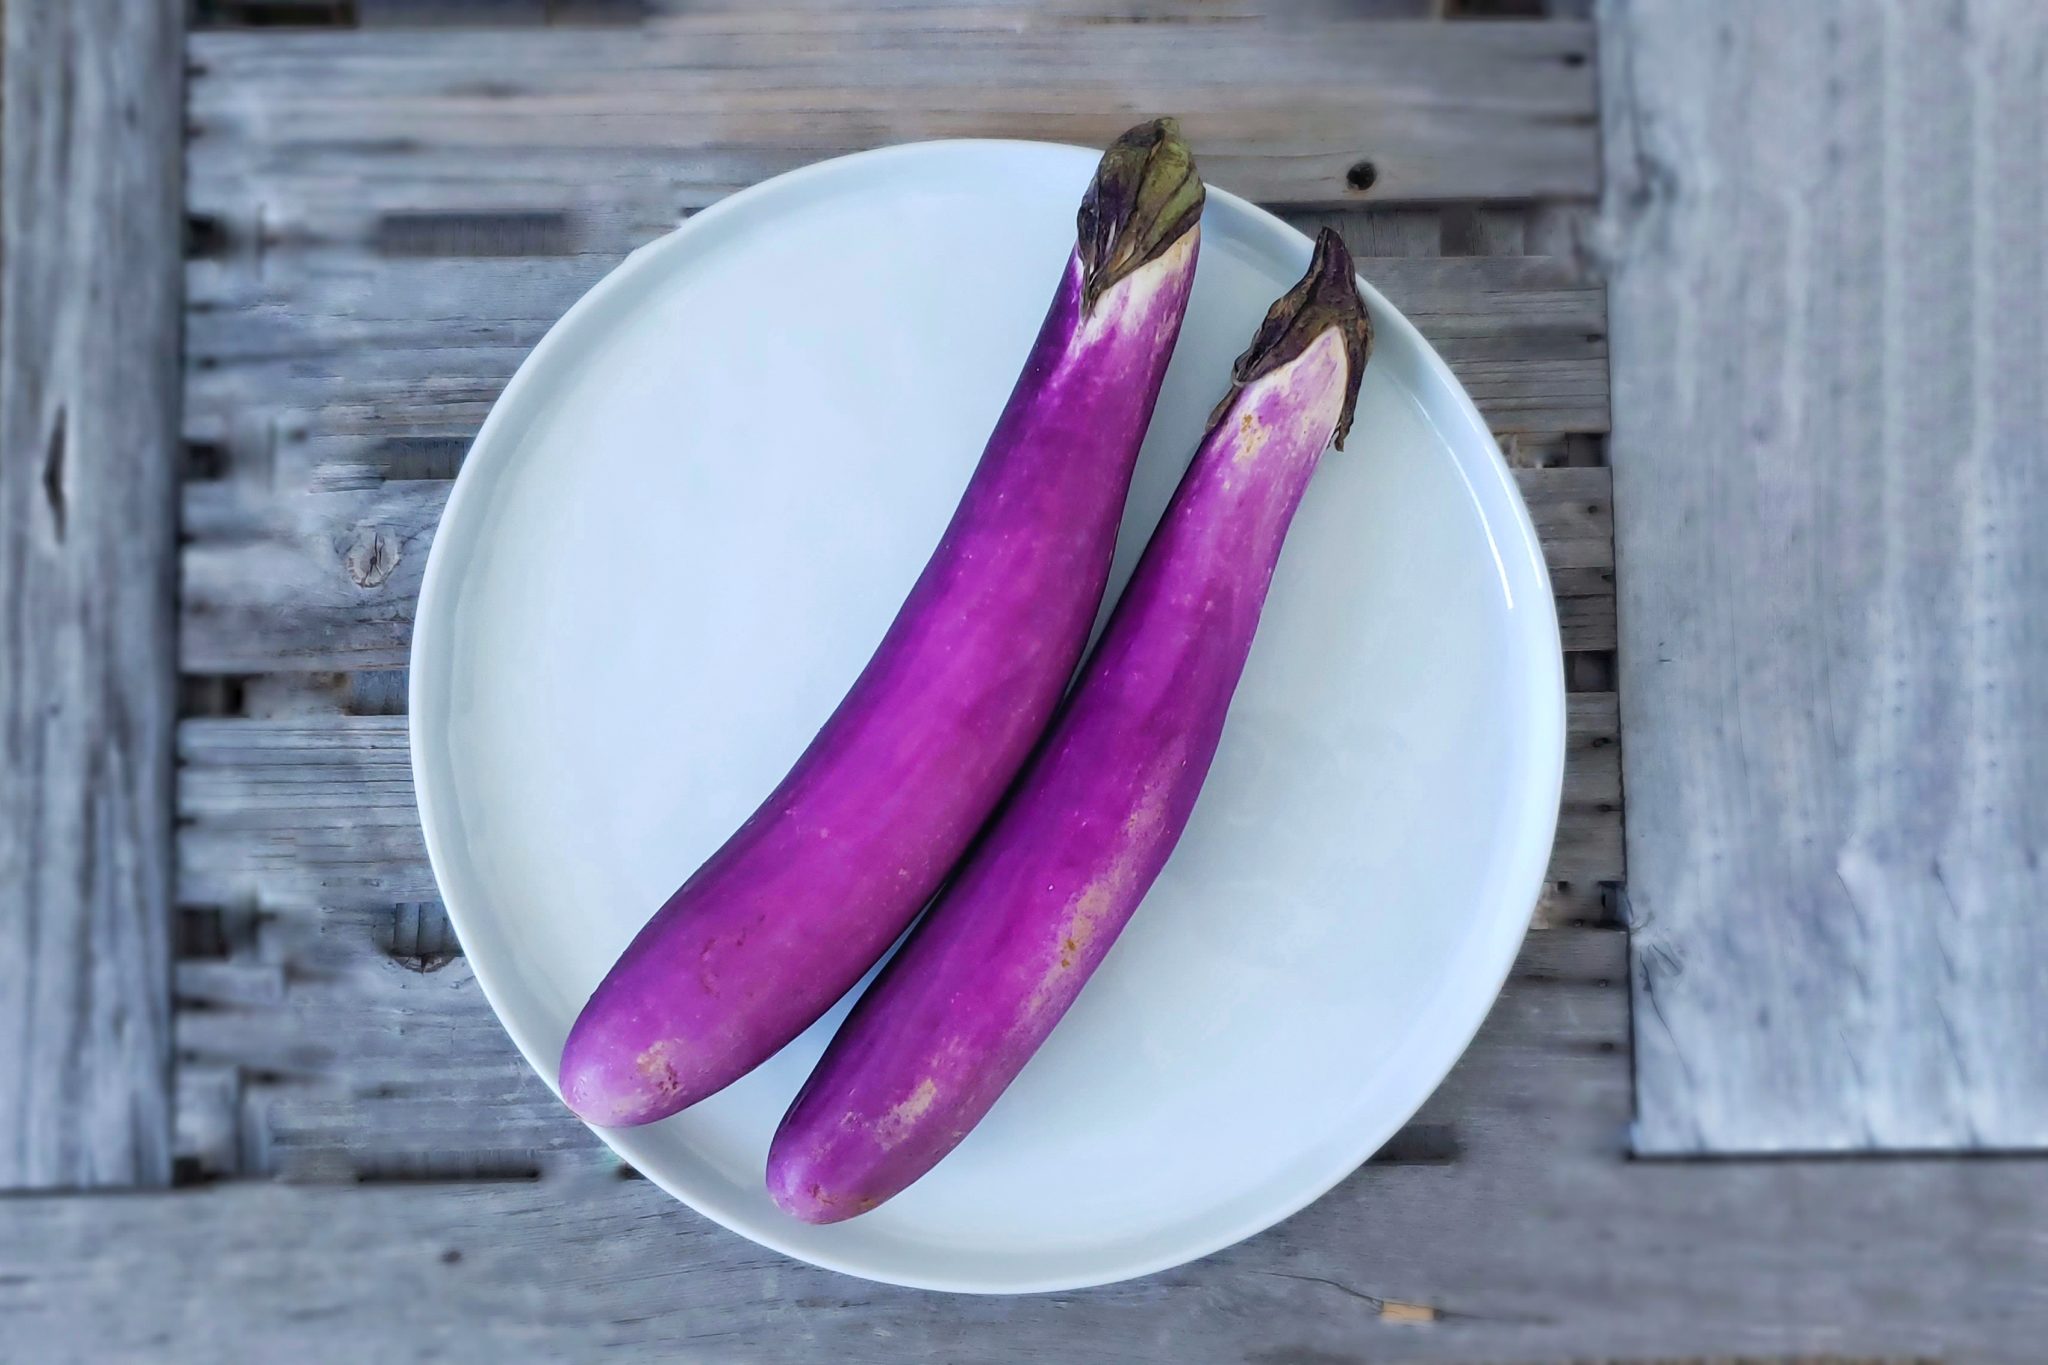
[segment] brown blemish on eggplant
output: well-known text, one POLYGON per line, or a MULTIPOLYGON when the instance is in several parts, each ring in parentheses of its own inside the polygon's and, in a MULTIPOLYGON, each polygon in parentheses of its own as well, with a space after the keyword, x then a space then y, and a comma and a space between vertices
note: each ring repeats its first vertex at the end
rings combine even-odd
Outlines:
POLYGON ((936 1096, 936 1084, 934 1078, 926 1077, 914 1090, 911 1097, 892 1110, 892 1116, 903 1121, 915 1120, 929 1110, 936 1096))
POLYGON ((1147 789, 1147 793, 1125 822, 1125 835, 1134 841, 1148 838, 1164 823, 1167 794, 1161 785, 1156 783, 1147 789))
MULTIPOLYGON (((814 1204, 824 1208, 837 1208, 843 1202, 840 1196, 826 1193, 820 1183, 814 1182, 809 1188, 809 1194, 814 1204)), ((879 1200, 870 1196, 863 1196, 852 1202, 852 1207, 855 1215, 866 1212, 878 1206, 879 1200)))
POLYGON ((681 1082, 670 1053, 678 1045, 669 1040, 662 1040, 651 1045, 636 1058, 636 1068, 649 1083, 656 1095, 666 1098, 680 1092, 681 1082))
POLYGON ((1055 939, 1056 953, 1026 1004, 1026 1015, 1036 1015, 1048 1005, 1061 978, 1075 968, 1097 934, 1102 923, 1137 886, 1146 849, 1166 816, 1167 790, 1163 783, 1153 782, 1124 822, 1125 843, 1106 868, 1073 897, 1055 939))
POLYGON ((1127 853, 1119 856, 1104 874, 1088 884, 1069 904, 1068 911, 1055 941, 1058 951, 1027 1003, 1027 1013, 1036 1014, 1049 1002, 1054 988, 1062 976, 1073 969, 1092 942, 1104 917, 1115 909, 1118 901, 1135 879, 1135 870, 1127 853))
POLYGON ((1237 426, 1236 450, 1233 458, 1238 465, 1245 465, 1253 462, 1270 439, 1270 429, 1256 411, 1248 407, 1241 413, 1237 426))
POLYGON ((897 1145, 909 1137, 916 1124, 931 1108, 937 1097, 937 1086, 935 1078, 927 1076, 914 1088, 909 1097, 895 1106, 875 1123, 875 1139, 885 1150, 897 1145))
POLYGON ((1081 952, 1086 949, 1094 937, 1104 915, 1114 908, 1115 900, 1130 878, 1121 858, 1110 873, 1090 884, 1072 903, 1060 942, 1062 950, 1057 964, 1060 971, 1070 970, 1081 952))

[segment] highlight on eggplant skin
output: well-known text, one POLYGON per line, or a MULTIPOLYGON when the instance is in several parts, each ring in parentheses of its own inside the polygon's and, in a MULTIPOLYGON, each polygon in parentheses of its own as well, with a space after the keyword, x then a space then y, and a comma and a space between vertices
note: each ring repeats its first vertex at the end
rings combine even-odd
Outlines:
POLYGON ((1184 315, 1198 252, 1203 191, 1192 159, 1171 120, 1155 120, 1125 134, 1104 157, 1081 208, 1076 243, 1015 387, 946 532, 871 660, 787 776, 734 834, 654 913, 580 1011, 560 1057, 559 1090, 574 1112, 594 1125, 627 1126, 659 1120, 713 1094, 769 1058, 842 997, 889 947, 959 859, 1044 731, 1082 653, 1104 592, 1131 475, 1184 315))
POLYGON ((1037 752, 950 884, 849 1015, 777 1129, 766 1166, 768 1192, 781 1209, 809 1223, 834 1223, 878 1207, 932 1170, 983 1119, 1056 1026, 1147 893, 1185 828, 1217 748, 1286 532, 1321 455, 1349 424, 1372 337, 1348 253, 1334 233, 1323 234, 1305 279, 1275 304, 1234 369, 1228 391, 1071 694, 1037 752))

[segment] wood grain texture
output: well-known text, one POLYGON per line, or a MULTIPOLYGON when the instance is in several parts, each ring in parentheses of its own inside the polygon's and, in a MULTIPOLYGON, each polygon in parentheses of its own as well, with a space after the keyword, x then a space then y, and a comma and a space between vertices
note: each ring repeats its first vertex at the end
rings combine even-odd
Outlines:
POLYGON ((1620 544, 1621 668, 1637 1038, 1638 1149, 1653 1154, 2048 1147, 2048 868, 2048 550, 2047 422, 2048 10, 2030 0, 1693 7, 1616 0, 1604 32, 1613 259, 1614 473, 1620 544))
MULTIPOLYGON (((637 23, 654 14, 746 12, 749 0, 198 0, 194 25, 201 28, 276 27, 283 23, 322 28, 446 26, 464 29, 637 23)), ((1096 0, 1036 0, 1035 9, 1091 16, 1098 22, 1218 22, 1223 19, 1250 19, 1287 14, 1287 0, 1131 0, 1123 5, 1096 0)), ((1353 18, 1410 19, 1439 17, 1440 0, 1313 0, 1353 18)), ((845 9, 847 0, 783 0, 788 10, 845 9)), ((1585 0, 1576 0, 1577 8, 1568 17, 1587 19, 1585 0)), ((1545 12, 1540 5, 1523 10, 1524 17, 1545 12)), ((872 9, 892 0, 865 0, 872 9)))
POLYGON ((1573 22, 1446 25, 1378 22, 1334 6, 1223 7, 1192 17, 1182 5, 911 5, 687 7, 623 28, 320 33, 265 31, 193 35, 191 203, 197 212, 233 215, 253 203, 295 222, 324 204, 374 210, 426 206, 557 208, 636 182, 674 213, 805 163, 867 147, 936 137, 1026 137, 1098 146, 1151 112, 1177 112, 1212 181, 1268 203, 1337 205, 1361 200, 1351 169, 1369 160, 1376 199, 1518 198, 1596 193, 1598 165, 1590 26, 1573 22))
MULTIPOLYGON (((177 1044, 181 1075, 193 1077, 177 1153, 205 1175, 270 1174, 298 1182, 549 1178, 618 1164, 525 1063, 495 1020, 450 935, 443 950, 422 955, 408 930, 424 907, 259 917, 227 956, 178 963, 177 1044)), ((1619 1152, 1628 1115, 1624 936, 1605 929, 1564 929, 1531 935, 1488 1022, 1450 1077, 1380 1159, 1397 1162, 1475 1161, 1501 1174, 1557 1147, 1619 1152)))
MULTIPOLYGON (((311 715, 288 719, 192 718, 179 725, 179 901, 195 905, 259 904, 270 909, 311 911, 335 907, 371 908, 432 899, 438 894, 426 858, 412 791, 405 717, 311 715)), ((1567 780, 1552 876, 1590 888, 1619 878, 1621 852, 1617 814, 1620 792, 1615 700, 1610 693, 1570 697, 1567 780)))
MULTIPOLYGON (((185 501, 188 545, 182 557, 181 657, 188 672, 248 673, 276 669, 335 670, 400 667, 408 659, 414 608, 430 546, 450 485, 444 480, 398 480, 354 488, 286 496, 233 480, 189 485, 185 501)), ((1564 467, 1515 471, 1555 575, 1567 650, 1614 647, 1611 495, 1607 469, 1564 467)), ((353 482, 365 477, 359 468, 343 477, 353 482)))
POLYGON ((0 1188, 164 1185, 171 1171, 169 955, 172 736, 175 713, 174 609, 181 225, 179 167, 181 13, 177 0, 86 0, 60 5, 16 2, 4 11, 5 85, 0 361, 0 791, 0 1188))
POLYGON ((425 1361, 576 1360, 629 1352, 707 1362, 1083 1360, 1121 1365, 1323 1365, 1370 1360, 1505 1361, 1696 1355, 1917 1354, 1969 1362, 2033 1362, 2048 1324, 2048 1164, 2011 1162, 1693 1164, 1608 1161, 1484 1179, 1461 1167, 1367 1167, 1288 1222, 1200 1264, 1107 1289, 1016 1298, 937 1295, 863 1283, 750 1247, 671 1202, 646 1182, 594 1177, 520 1184, 310 1189, 255 1183, 113 1200, 18 1199, 0 1205, 0 1312, 41 1361, 279 1359, 425 1361))
MULTIPOLYGON (((970 1307, 809 1272, 721 1233, 627 1179, 523 1064, 493 1021, 436 905, 412 811, 401 709, 412 600, 442 499, 478 422, 532 342, 620 256, 732 187, 847 147, 975 131, 1087 141, 1124 124, 1156 73, 1168 72, 1212 180, 1280 202, 1349 208, 1333 216, 1376 280, 1444 352, 1499 431, 1548 452, 1523 473, 1575 647, 1600 656, 1615 642, 1610 481, 1587 455, 1607 426, 1605 299, 1557 210, 1503 205, 1539 181, 1591 189, 1589 32, 1582 25, 1379 26, 1355 22, 1411 3, 1269 5, 1258 0, 1066 0, 1023 6, 690 0, 651 5, 636 33, 218 34, 196 40, 187 430, 211 479, 187 488, 185 662, 214 677, 193 692, 221 714, 181 730, 181 896, 191 907, 176 973, 180 1169, 196 1177, 276 1175, 294 1186, 274 1207, 236 1201, 278 1189, 235 1181, 198 1197, 236 1228, 264 1218, 319 1222, 315 1251, 279 1263, 261 1237, 196 1233, 217 1269, 159 1287, 205 1309, 100 1323, 76 1341, 79 1355, 269 1353, 332 1340, 336 1356, 573 1356, 608 1345, 707 1359, 957 1359, 1038 1348, 1102 1359, 1314 1361, 1395 1354, 1502 1355, 1530 1315, 1472 1320, 1419 1279, 1405 1296, 1355 1289, 1348 1270, 1360 1205, 1336 1206, 1354 1232, 1286 1246, 1284 1261, 1226 1261, 1110 1293, 970 1307), (442 1276, 489 1264, 468 1236, 439 1238, 473 1216, 497 1252, 517 1246, 554 1267, 546 1286, 511 1264, 478 1295, 442 1276), (438 1301, 358 1325, 357 1252, 438 1301), (1370 154, 1377 180, 1367 212, 1343 177, 1370 154), (626 1266, 651 1291, 646 1303, 616 1304, 626 1266), (305 1282, 274 1300, 258 1284, 274 1267, 305 1282), (371 1208, 408 1210, 397 1230, 370 1227, 371 1208), (555 1314, 563 1275, 591 1295, 555 1314), (1103 1307, 1144 1307, 1102 1335, 1103 1307), (1078 1304, 1089 1317, 1068 1337, 1058 1312, 1078 1304), (1454 233, 1434 205, 1459 202, 1454 233)), ((1621 877, 1617 708, 1606 690, 1574 696, 1565 807, 1551 888, 1500 1001, 1461 1064, 1367 1173, 1453 1174, 1502 1190, 1553 1165, 1611 1164, 1625 1142, 1629 1097, 1624 937, 1605 927, 1602 886, 1621 877)), ((0 1234, 50 1238, 80 1306, 114 1291, 121 1266, 73 1267, 72 1234, 0 1213, 0 1234)), ((45 1292, 0 1255, 0 1306, 45 1292)), ((133 1229, 176 1255, 184 1233, 133 1229)))
MULTIPOLYGON (((663 233, 667 226, 624 209, 558 215, 445 213, 331 218, 310 229, 307 245, 289 239, 255 254, 238 245, 191 263, 185 426, 190 439, 228 447, 230 472, 250 474, 275 491, 354 484, 429 444, 464 447, 521 360, 552 324, 625 253, 663 233)), ((1439 349, 1498 432, 1600 432, 1608 427, 1605 292, 1571 261, 1537 257, 1451 259, 1367 258, 1360 267, 1439 349)))

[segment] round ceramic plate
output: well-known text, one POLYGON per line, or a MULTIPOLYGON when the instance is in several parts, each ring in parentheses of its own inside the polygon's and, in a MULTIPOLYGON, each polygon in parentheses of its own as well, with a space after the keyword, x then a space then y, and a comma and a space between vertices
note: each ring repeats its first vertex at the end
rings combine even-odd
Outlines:
MULTIPOLYGON (((501 396, 457 479, 426 570, 412 653, 411 750, 427 849, 468 959, 508 1033, 549 1084, 575 1013, 647 916, 750 812, 803 749, 877 644, 949 517, 1026 354, 1065 262, 1096 152, 1038 144, 963 141, 894 148, 817 165, 734 196, 630 257, 554 326, 501 396)), ((1561 790, 1564 697, 1555 612, 1533 528, 1487 428, 1455 379, 1408 322, 1368 288, 1378 335, 1348 449, 1327 456, 1296 519, 1214 769, 1176 855, 1078 1003, 985 1122, 928 1178, 873 1214, 823 1229, 789 1220, 764 1194, 768 1139, 848 1002, 739 1084, 667 1122, 602 1135, 633 1166, 694 1209, 757 1242, 822 1266, 905 1285, 1003 1293, 1086 1286, 1163 1269, 1219 1249, 1282 1220, 1353 1171, 1417 1109, 1468 1043, 1503 983, 1541 885, 1561 790)), ((1274 217, 1212 187, 1192 301, 1128 502, 1112 601, 1265 308, 1305 270, 1310 242, 1274 217)))

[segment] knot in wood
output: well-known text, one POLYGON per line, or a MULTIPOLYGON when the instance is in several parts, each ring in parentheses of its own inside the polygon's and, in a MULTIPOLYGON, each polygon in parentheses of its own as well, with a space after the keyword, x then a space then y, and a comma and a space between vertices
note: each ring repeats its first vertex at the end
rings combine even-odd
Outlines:
POLYGON ((387 581, 402 557, 402 541, 390 527, 379 525, 357 525, 344 549, 342 557, 348 576, 359 588, 374 589, 387 581))

